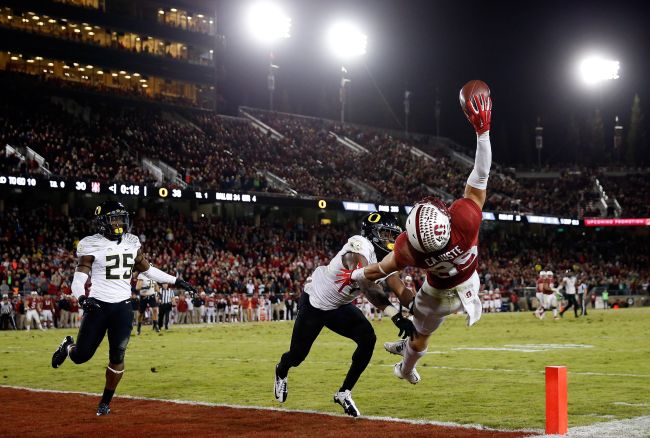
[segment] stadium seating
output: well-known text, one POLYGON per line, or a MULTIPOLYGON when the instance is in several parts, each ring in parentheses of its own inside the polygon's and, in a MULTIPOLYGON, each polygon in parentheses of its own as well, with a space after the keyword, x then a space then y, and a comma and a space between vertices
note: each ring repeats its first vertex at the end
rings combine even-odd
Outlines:
MULTIPOLYGON (((176 108, 162 109, 131 100, 113 100, 109 104, 91 93, 68 95, 65 90, 43 86, 31 78, 5 73, 0 80, 11 84, 0 106, 0 142, 21 149, 28 147, 45 158, 50 173, 64 177, 78 176, 97 178, 101 180, 157 184, 158 180, 143 167, 142 159, 159 160, 177 170, 183 184, 205 188, 259 192, 272 191, 301 195, 402 204, 410 204, 423 197, 433 194, 449 200, 462 196, 472 160, 470 144, 465 162, 451 155, 451 149, 425 136, 405 137, 396 133, 320 119, 248 109, 249 113, 279 133, 281 138, 259 129, 247 119, 220 116, 215 113, 176 108), (281 186, 270 184, 270 177, 286 182, 281 186)), ((545 214, 574 217, 622 214, 627 217, 648 215, 649 183, 646 172, 630 177, 610 177, 601 169, 558 169, 551 178, 543 174, 524 178, 493 163, 485 211, 545 214), (610 197, 617 200, 623 210, 598 208, 597 178, 610 197)), ((20 161, 15 156, 0 154, 0 171, 27 174, 41 172, 35 160, 20 161)))

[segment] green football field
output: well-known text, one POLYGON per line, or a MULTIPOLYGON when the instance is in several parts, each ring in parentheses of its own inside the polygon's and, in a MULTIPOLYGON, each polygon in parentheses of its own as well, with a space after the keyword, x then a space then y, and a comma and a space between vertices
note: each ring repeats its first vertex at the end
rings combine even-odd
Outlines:
MULTIPOLYGON (((428 353, 417 366, 423 380, 415 387, 392 376, 392 366, 398 358, 383 351, 382 342, 395 340, 397 331, 390 321, 374 322, 378 340, 373 359, 352 394, 362 414, 480 424, 491 427, 510 429, 540 429, 544 427, 545 403, 544 366, 565 365, 569 369, 569 427, 650 414, 650 308, 591 311, 589 317, 576 319, 567 314, 563 320, 538 320, 529 313, 486 314, 473 328, 466 328, 464 316, 451 316, 432 337, 428 353)), ((175 326, 168 332, 156 334, 148 326, 141 336, 132 336, 126 358, 126 372, 117 393, 149 397, 277 407, 272 391, 274 365, 288 347, 293 324, 289 322, 201 326, 175 326)), ((77 366, 68 361, 57 371, 50 367, 51 354, 65 334, 77 335, 75 330, 51 330, 46 332, 0 332, 0 376, 3 385, 94 392, 102 392, 107 354, 106 339, 91 362, 77 366)), ((332 403, 332 395, 342 382, 355 345, 325 329, 305 362, 289 373, 289 395, 284 407, 339 413, 340 407, 332 403)))

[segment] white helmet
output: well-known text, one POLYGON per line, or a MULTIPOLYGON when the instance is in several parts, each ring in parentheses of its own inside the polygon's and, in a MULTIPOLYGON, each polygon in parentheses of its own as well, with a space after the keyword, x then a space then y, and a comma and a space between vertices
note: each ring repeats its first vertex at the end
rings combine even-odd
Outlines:
POLYGON ((547 272, 545 271, 540 271, 539 274, 540 277, 545 277, 547 274, 547 272))
POLYGON ((415 204, 408 217, 406 223, 406 229, 408 238, 411 245, 418 251, 424 253, 439 251, 445 247, 450 239, 451 229, 450 215, 444 202, 439 199, 430 196, 415 204))
POLYGON ((553 277, 553 272, 551 271, 546 271, 546 275, 549 277, 553 277))

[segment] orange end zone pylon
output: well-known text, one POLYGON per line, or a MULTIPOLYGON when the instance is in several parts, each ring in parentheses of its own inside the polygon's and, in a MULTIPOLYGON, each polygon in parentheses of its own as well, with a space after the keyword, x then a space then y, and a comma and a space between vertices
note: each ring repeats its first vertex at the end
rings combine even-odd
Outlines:
POLYGON ((567 369, 563 366, 548 366, 545 373, 546 379, 546 434, 554 434, 565 435, 568 431, 567 393, 567 369))

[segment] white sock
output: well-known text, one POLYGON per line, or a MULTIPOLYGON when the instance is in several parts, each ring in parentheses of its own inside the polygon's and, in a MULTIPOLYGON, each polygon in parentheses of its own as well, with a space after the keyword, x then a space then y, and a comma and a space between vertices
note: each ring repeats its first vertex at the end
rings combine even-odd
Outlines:
POLYGON ((406 342, 406 347, 404 351, 404 358, 402 362, 402 374, 410 374, 415 367, 416 363, 423 356, 424 356, 427 350, 419 352, 415 350, 411 347, 410 342, 406 342))

